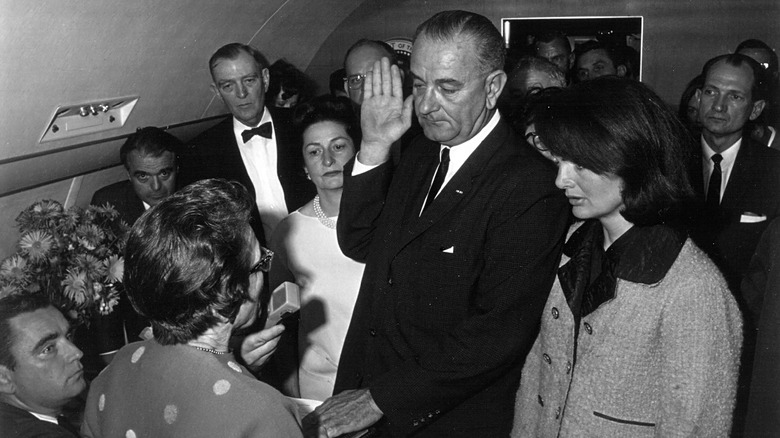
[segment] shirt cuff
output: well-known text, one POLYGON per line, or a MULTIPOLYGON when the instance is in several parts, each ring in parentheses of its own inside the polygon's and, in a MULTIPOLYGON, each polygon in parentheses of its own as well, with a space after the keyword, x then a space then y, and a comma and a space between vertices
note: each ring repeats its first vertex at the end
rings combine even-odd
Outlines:
POLYGON ((360 152, 358 152, 354 164, 351 175, 354 176, 367 172, 377 167, 382 164, 374 165, 367 165, 363 164, 359 161, 360 157, 360 152))

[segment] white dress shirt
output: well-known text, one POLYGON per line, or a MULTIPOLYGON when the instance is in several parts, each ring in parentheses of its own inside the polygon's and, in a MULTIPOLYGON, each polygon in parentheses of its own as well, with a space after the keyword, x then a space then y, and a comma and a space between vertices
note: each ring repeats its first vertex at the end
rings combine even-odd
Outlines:
MULTIPOLYGON (((497 125, 501 117, 499 112, 495 111, 493 115, 486 125, 473 137, 465 142, 451 147, 449 146, 440 145, 439 158, 443 148, 450 148, 450 161, 447 173, 441 187, 436 195, 440 193, 469 157, 492 131, 497 125)), ((378 165, 371 166, 360 163, 359 151, 352 172, 353 176, 361 174, 378 166, 378 165)), ((432 182, 431 179, 429 186, 432 182)))
POLYGON ((244 142, 241 134, 246 130, 254 128, 270 121, 273 128, 273 120, 268 110, 265 107, 261 122, 256 126, 247 126, 234 118, 233 123, 234 133, 243 162, 255 190, 255 199, 260 215, 265 235, 269 239, 278 224, 288 213, 282 187, 278 177, 277 168, 277 150, 275 129, 272 129, 272 139, 267 139, 258 135, 253 136, 248 142, 244 142))
MULTIPOLYGON (((722 200, 737 154, 741 146, 741 138, 731 146, 727 148, 720 154, 723 158, 720 164, 722 174, 720 192, 720 199, 722 200)), ((703 137, 701 138, 702 152, 702 159, 704 183, 704 193, 708 192, 709 181, 714 168, 714 164, 711 158, 717 153, 708 145, 703 137)))

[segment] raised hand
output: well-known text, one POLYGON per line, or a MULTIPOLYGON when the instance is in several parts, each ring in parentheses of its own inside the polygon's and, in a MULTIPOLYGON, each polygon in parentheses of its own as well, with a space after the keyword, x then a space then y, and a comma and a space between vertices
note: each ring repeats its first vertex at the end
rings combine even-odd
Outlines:
POLYGON ((363 101, 361 107, 361 119, 362 141, 359 159, 361 163, 368 165, 375 165, 383 163, 389 159, 391 145, 400 138, 411 127, 412 105, 412 96, 404 100, 403 95, 401 74, 397 66, 391 66, 387 57, 380 60, 374 63, 373 71, 365 78, 363 86, 363 101))

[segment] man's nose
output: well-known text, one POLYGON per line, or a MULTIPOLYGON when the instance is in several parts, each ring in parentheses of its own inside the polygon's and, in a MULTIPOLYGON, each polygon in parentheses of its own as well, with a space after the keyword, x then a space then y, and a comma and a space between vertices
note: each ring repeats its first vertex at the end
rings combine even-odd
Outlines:
POLYGON ((237 89, 237 97, 242 98, 246 97, 248 93, 248 91, 245 85, 240 83, 237 89))
POLYGON ((83 356, 83 352, 74 344, 69 340, 66 339, 64 343, 65 355, 66 359, 70 361, 76 361, 80 360, 83 356))
POLYGON ((150 180, 150 188, 154 191, 156 191, 160 189, 162 184, 161 183, 159 176, 152 176, 150 180))
POLYGON ((713 109, 717 111, 723 111, 726 107, 726 96, 721 95, 717 97, 716 97, 714 101, 713 102, 713 109))
POLYGON ((421 97, 420 95, 417 111, 421 114, 427 114, 431 113, 435 111, 439 108, 439 104, 436 97, 435 92, 432 88, 428 88, 421 97))

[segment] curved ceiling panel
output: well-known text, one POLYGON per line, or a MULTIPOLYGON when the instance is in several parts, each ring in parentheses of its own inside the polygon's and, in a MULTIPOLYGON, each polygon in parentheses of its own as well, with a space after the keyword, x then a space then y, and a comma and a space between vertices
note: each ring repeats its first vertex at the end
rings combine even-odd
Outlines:
POLYGON ((127 134, 144 125, 164 126, 192 121, 225 112, 221 103, 214 100, 209 85, 208 58, 215 49, 228 42, 248 42, 260 48, 271 61, 283 57, 304 69, 329 34, 361 1, 355 0, 280 0, 215 2, 191 0, 100 0, 42 0, 30 1, 0 0, 0 48, 4 61, 0 67, 0 134, 0 194, 117 163, 116 153, 95 153, 94 146, 82 148, 78 146, 127 134), (130 95, 141 96, 126 125, 120 129, 39 144, 39 140, 57 106, 130 95), (37 165, 22 165, 15 171, 6 166, 36 156, 37 165), (56 166, 64 159, 45 155, 60 155, 67 150, 67 166, 56 166), (31 167, 40 167, 42 163, 48 172, 28 172, 31 167))

